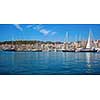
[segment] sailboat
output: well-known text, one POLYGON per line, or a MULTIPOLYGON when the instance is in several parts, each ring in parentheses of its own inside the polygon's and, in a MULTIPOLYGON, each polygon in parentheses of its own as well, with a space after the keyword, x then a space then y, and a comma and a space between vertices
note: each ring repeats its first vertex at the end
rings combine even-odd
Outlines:
POLYGON ((95 45, 94 41, 92 37, 93 37, 93 34, 91 30, 89 30, 89 34, 87 42, 86 47, 85 49, 81 49, 80 52, 97 52, 96 48, 95 50, 95 45))
POLYGON ((92 37, 91 39, 92 35, 92 32, 90 30, 88 40, 87 42, 86 49, 92 49, 92 37))
POLYGON ((11 51, 15 51, 14 41, 13 40, 14 40, 12 35, 12 41, 11 47, 11 51))
POLYGON ((64 50, 61 51, 64 52, 75 52, 75 50, 69 49, 69 42, 68 44, 69 38, 69 34, 70 33, 66 32, 64 45, 64 50))

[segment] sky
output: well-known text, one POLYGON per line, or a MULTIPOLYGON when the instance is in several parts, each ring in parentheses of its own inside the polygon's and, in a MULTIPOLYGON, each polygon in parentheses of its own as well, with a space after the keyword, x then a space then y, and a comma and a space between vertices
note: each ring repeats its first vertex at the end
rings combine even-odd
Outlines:
POLYGON ((62 42, 66 40, 65 35, 66 37, 66 32, 70 33, 69 34, 69 36, 68 40, 70 41, 87 40, 89 31, 90 28, 92 30, 93 36, 95 40, 99 40, 100 38, 100 24, 0 24, 0 41, 18 40, 32 40, 49 41, 60 41, 62 42))

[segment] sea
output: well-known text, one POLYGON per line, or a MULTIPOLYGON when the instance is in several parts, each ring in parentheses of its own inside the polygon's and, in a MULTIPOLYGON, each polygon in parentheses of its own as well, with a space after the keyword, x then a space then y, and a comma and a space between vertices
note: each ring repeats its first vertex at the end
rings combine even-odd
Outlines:
POLYGON ((100 75, 100 53, 86 52, 22 52, 4 51, 0 51, 0 75, 100 75))

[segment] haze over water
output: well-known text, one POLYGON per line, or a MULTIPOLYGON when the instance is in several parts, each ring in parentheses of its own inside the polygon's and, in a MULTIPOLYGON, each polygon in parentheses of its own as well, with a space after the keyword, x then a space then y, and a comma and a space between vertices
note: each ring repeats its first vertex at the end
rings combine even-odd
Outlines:
POLYGON ((90 74, 88 75, 100 74, 100 53, 88 53, 90 52, 85 53, 77 52, 78 53, 72 52, 5 52, 1 51, 0 54, 0 74, 13 75, 32 75, 76 75, 85 75, 90 74))

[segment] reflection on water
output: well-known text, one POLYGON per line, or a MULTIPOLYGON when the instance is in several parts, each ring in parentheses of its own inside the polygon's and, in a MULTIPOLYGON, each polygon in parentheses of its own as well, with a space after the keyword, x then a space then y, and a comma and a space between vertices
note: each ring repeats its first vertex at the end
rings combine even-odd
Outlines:
POLYGON ((86 72, 88 73, 92 73, 93 70, 92 69, 91 59, 92 57, 92 53, 86 53, 86 58, 87 66, 88 68, 86 72))
POLYGON ((0 52, 0 74, 100 74, 100 53, 83 53, 65 52, 0 52))

